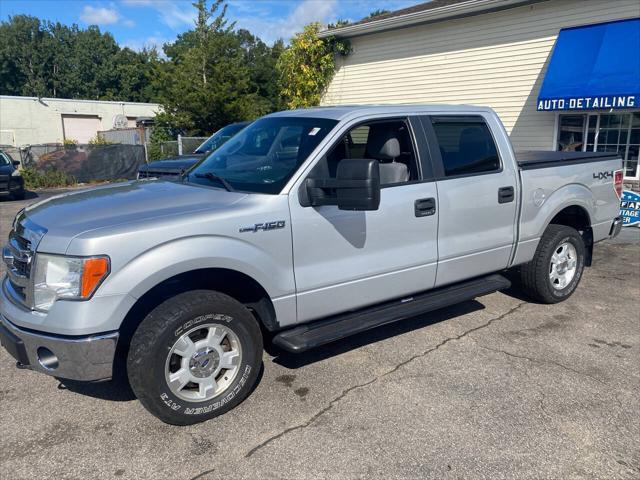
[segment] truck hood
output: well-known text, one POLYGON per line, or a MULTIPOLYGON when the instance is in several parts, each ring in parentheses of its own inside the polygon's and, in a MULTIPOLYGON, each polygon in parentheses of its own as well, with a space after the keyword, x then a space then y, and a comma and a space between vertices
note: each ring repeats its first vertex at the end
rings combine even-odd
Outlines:
POLYGON ((229 192, 225 190, 159 180, 130 182, 68 193, 50 198, 25 208, 25 215, 29 221, 47 230, 37 250, 55 253, 65 253, 70 242, 75 237, 89 231, 129 224, 134 228, 136 223, 178 215, 184 215, 205 210, 223 209, 230 206, 246 197, 244 193, 229 192))

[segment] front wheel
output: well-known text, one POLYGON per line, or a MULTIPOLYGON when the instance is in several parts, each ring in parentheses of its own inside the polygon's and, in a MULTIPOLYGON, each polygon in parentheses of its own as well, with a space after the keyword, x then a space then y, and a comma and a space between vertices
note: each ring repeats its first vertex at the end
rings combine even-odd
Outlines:
POLYGON ((563 301, 573 294, 581 279, 585 264, 585 247, 583 239, 577 230, 563 225, 550 224, 544 232, 532 261, 522 266, 520 272, 522 285, 525 293, 531 297, 543 303, 551 304, 563 301))
POLYGON ((26 196, 26 192, 23 184, 20 189, 17 190, 12 193, 12 196, 14 200, 24 200, 26 196))
POLYGON ((198 423, 222 414, 238 405, 251 391, 257 380, 262 358, 262 338, 260 329, 254 317, 243 305, 227 295, 206 290, 184 292, 167 300, 154 309, 142 322, 133 336, 127 360, 127 370, 132 389, 145 408, 165 423, 183 425, 198 423))

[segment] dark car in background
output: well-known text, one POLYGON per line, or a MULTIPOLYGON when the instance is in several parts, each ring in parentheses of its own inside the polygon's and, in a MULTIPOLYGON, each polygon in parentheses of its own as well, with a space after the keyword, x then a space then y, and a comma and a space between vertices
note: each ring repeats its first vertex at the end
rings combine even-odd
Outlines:
POLYGON ((161 177, 165 179, 177 178, 184 172, 190 168, 210 153, 217 149, 236 134, 252 122, 238 122, 226 126, 219 130, 215 133, 199 146, 195 149, 193 153, 179 156, 171 157, 162 160, 151 162, 140 167, 138 171, 138 178, 157 178, 161 177))
POLYGON ((21 162, 13 160, 9 154, 1 150, 0 151, 0 197, 10 195, 15 199, 24 199, 25 197, 24 180, 18 168, 21 162))

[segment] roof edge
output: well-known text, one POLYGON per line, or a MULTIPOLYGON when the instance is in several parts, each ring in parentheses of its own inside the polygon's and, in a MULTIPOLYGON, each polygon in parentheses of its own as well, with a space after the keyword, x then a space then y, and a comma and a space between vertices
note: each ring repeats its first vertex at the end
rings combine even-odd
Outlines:
POLYGON ((428 23, 446 20, 506 9, 533 3, 537 3, 546 0, 468 0, 468 1, 421 11, 370 21, 365 23, 349 25, 334 29, 321 31, 318 36, 322 38, 333 37, 346 38, 375 33, 388 30, 412 26, 423 23, 428 23))
POLYGON ((0 99, 13 100, 43 101, 69 102, 82 103, 116 104, 120 105, 124 104, 129 105, 135 105, 156 106, 161 107, 160 103, 135 102, 131 101, 98 100, 84 99, 55 98, 51 97, 14 96, 12 95, 0 95, 0 99))

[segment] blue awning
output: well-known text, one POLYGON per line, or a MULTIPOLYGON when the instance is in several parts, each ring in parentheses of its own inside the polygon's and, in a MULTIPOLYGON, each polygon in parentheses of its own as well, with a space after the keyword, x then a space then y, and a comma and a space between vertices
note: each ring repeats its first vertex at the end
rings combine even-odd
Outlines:
POLYGON ((585 110, 635 108, 640 108, 640 18, 630 19, 586 26, 562 29, 559 33, 537 102, 537 110, 585 110))

